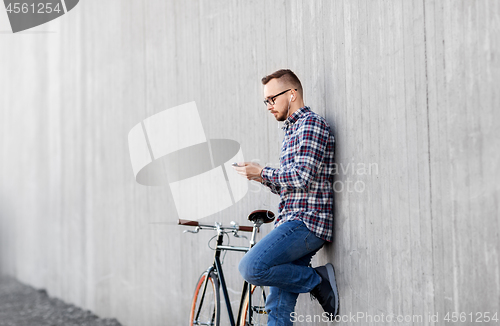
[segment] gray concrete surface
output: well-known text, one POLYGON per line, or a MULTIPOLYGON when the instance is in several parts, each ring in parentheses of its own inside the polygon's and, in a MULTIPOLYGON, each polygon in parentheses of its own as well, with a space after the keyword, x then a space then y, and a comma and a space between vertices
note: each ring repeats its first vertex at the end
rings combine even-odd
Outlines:
MULTIPOLYGON (((500 2, 495 0, 349 1, 101 1, 85 0, 66 15, 28 33, 0 35, 0 271, 66 301, 93 311, 101 317, 115 317, 125 325, 177 325, 186 322, 194 282, 212 258, 206 243, 212 234, 187 235, 175 224, 177 213, 168 187, 144 187, 134 182, 127 145, 127 131, 146 117, 179 104, 196 101, 208 138, 231 138, 241 143, 246 158, 276 165, 283 133, 261 103, 260 77, 282 67, 292 68, 303 81, 306 105, 327 118, 336 136, 336 159, 341 169, 336 180, 346 187, 335 195, 335 241, 319 253, 313 263, 335 263, 344 314, 422 316, 422 322, 402 322, 398 325, 442 325, 445 313, 485 314, 500 313, 499 221, 500 109, 500 2), (362 165, 374 164, 378 168, 363 174, 362 165), (438 323, 428 320, 439 313, 438 323)), ((246 214, 256 208, 277 209, 277 199, 253 184, 249 194, 236 205, 203 221, 244 222, 246 214)), ((233 295, 240 288, 236 267, 240 254, 227 255, 225 265, 233 295)), ((320 305, 301 295, 296 309, 299 314, 321 314, 320 305)), ((9 30, 5 13, 0 9, 0 30, 9 30)), ((342 325, 370 325, 364 319, 342 325)))
POLYGON ((100 319, 89 311, 64 302, 56 298, 50 297, 44 289, 35 289, 19 282, 15 278, 0 275, 0 326, 107 326, 122 326, 116 319, 100 319))

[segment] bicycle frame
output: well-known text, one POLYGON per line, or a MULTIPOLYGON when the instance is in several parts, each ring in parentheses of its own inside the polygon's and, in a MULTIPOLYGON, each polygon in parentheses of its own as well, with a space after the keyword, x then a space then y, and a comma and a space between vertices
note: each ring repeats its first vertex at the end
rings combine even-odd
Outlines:
MULTIPOLYGON (((223 240, 224 234, 223 229, 219 223, 214 224, 217 231, 217 239, 214 258, 214 262, 212 266, 208 268, 207 275, 214 271, 218 277, 220 285, 221 286, 231 326, 243 326, 235 323, 233 311, 231 306, 228 292, 220 259, 221 253, 224 251, 229 251, 248 252, 255 244, 256 234, 263 222, 258 221, 254 223, 249 247, 223 245, 223 240)), ((253 312, 251 308, 251 293, 248 281, 244 281, 243 288, 240 301, 239 314, 237 318, 238 323, 239 323, 245 293, 247 293, 249 302, 248 307, 248 312, 249 320, 251 320, 253 312)), ((198 225, 195 231, 187 231, 192 233, 196 233, 203 228, 209 228, 214 229, 214 226, 208 225, 198 225)), ((210 277, 207 277, 204 282, 202 296, 204 298, 210 277)), ((204 300, 200 300, 200 305, 198 308, 198 315, 194 318, 198 319, 202 304, 204 300)), ((249 231, 244 229, 239 229, 243 231, 249 231)), ((233 229, 238 231, 238 228, 233 229)))

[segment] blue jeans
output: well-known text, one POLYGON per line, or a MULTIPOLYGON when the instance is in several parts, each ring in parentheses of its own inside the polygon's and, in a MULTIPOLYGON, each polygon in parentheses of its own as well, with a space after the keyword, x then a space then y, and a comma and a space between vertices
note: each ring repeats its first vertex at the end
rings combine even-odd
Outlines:
POLYGON ((266 309, 268 313, 268 325, 276 326, 293 325, 290 315, 294 310, 299 293, 307 293, 320 283, 321 278, 309 264, 315 253, 324 245, 325 241, 315 236, 301 220, 292 220, 284 223, 273 230, 245 254, 239 265, 239 270, 245 280, 252 284, 259 286, 270 286, 270 291, 266 303, 266 309))

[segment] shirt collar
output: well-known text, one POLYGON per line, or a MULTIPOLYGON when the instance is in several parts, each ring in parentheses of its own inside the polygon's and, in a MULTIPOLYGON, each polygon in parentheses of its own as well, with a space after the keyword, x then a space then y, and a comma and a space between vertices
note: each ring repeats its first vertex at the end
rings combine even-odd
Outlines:
POLYGON ((287 118, 284 123, 282 127, 283 130, 285 130, 289 128, 289 126, 293 125, 302 115, 308 112, 311 112, 310 108, 306 106, 300 108, 287 118))

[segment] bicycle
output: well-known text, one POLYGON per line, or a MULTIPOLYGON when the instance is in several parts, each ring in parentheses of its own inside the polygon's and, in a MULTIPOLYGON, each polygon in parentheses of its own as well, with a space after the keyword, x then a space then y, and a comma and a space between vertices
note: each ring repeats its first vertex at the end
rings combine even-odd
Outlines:
POLYGON ((244 281, 236 322, 235 321, 222 268, 220 257, 222 252, 231 251, 248 252, 255 244, 256 234, 262 224, 269 223, 274 221, 274 213, 266 210, 255 210, 249 214, 248 220, 253 222, 253 226, 240 226, 234 222, 231 222, 231 226, 224 226, 217 222, 213 225, 200 224, 199 222, 187 220, 179 220, 178 225, 191 226, 196 227, 195 231, 186 230, 183 232, 198 233, 201 229, 217 230, 214 262, 207 270, 203 272, 198 280, 192 300, 189 326, 200 325, 220 326, 220 315, 221 311, 220 302, 220 287, 222 290, 231 326, 254 326, 267 324, 267 313, 265 309, 265 303, 267 291, 267 287, 258 286, 252 285, 244 281), (231 233, 236 237, 245 237, 238 235, 238 231, 247 232, 253 232, 249 241, 249 247, 224 245, 223 242, 224 235, 231 233))

